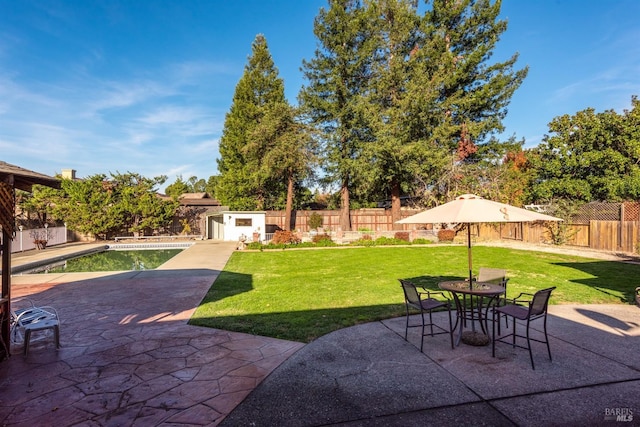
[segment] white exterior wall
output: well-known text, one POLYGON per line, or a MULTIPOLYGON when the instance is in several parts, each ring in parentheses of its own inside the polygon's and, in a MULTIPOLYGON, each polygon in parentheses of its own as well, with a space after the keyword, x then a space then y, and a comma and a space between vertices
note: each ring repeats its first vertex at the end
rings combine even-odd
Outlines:
POLYGON ((246 242, 248 243, 253 241, 253 233, 256 232, 260 235, 259 240, 263 242, 266 238, 265 230, 266 226, 266 216, 265 212, 240 212, 235 211, 231 212, 223 212, 222 216, 224 231, 224 241, 239 241, 241 236, 242 235, 246 236, 246 242), (252 225, 244 225, 244 223, 249 223, 252 225))

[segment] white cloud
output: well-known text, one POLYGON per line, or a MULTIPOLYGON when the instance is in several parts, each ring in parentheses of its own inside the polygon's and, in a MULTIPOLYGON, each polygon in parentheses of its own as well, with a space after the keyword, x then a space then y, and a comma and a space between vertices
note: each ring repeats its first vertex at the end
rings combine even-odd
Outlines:
POLYGON ((150 126, 168 126, 190 124, 199 119, 203 113, 192 107, 185 107, 173 105, 162 105, 147 113, 142 117, 137 120, 141 123, 150 126))
POLYGON ((15 164, 45 173, 54 174, 65 168, 77 169, 79 176, 130 171, 149 176, 166 175, 171 177, 181 173, 184 177, 195 176, 205 179, 216 172, 217 142, 223 126, 225 111, 219 111, 220 104, 209 100, 210 96, 224 97, 234 89, 215 76, 231 75, 232 69, 227 64, 202 61, 186 61, 138 74, 134 71, 117 80, 91 75, 91 61, 109 61, 97 46, 89 52, 91 59, 83 64, 67 64, 69 72, 62 75, 47 75, 45 80, 35 81, 5 70, 0 70, 0 147, 5 161, 14 160, 15 164), (5 156, 4 152, 13 152, 15 156, 5 156))
POLYGON ((218 153, 219 143, 219 138, 211 139, 204 140, 190 146, 191 153, 196 154, 205 154, 210 153, 213 157, 213 155, 218 153))
POLYGON ((237 74, 239 67, 237 64, 231 64, 224 62, 194 61, 185 61, 185 62, 174 64, 168 67, 168 72, 171 76, 173 80, 183 84, 187 84, 199 81, 203 78, 210 78, 222 75, 232 76, 237 74))
POLYGON ((164 86, 152 81, 135 81, 126 83, 118 82, 98 82, 98 90, 94 92, 88 91, 89 99, 88 104, 92 110, 98 111, 123 108, 134 106, 155 99, 173 95, 177 92, 170 86, 164 86))

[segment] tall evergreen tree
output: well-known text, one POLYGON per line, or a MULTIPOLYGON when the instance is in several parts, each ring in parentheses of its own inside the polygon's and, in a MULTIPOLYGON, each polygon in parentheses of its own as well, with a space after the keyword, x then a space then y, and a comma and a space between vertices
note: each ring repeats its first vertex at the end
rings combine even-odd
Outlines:
MULTIPOLYGON (((502 62, 490 63, 490 59, 502 33, 507 29, 507 22, 497 20, 502 2, 497 0, 492 4, 490 0, 431 0, 431 6, 424 15, 423 32, 430 48, 426 50, 429 66, 438 76, 436 89, 438 94, 437 125, 432 128, 432 136, 437 144, 457 154, 458 160, 462 161, 473 156, 481 142, 489 135, 504 130, 502 122, 507 112, 506 108, 514 92, 522 83, 528 72, 528 67, 514 71, 517 54, 502 62)), ((429 84, 424 79, 433 76, 428 72, 422 75, 422 82, 429 84)))
POLYGON ((362 166, 363 144, 371 139, 371 133, 367 126, 362 113, 362 103, 368 87, 375 44, 372 35, 372 21, 367 8, 363 8, 360 0, 329 0, 329 10, 321 8, 314 22, 314 32, 320 44, 313 59, 303 62, 303 72, 308 84, 300 91, 299 100, 301 105, 313 124, 320 131, 321 137, 320 151, 323 169, 327 177, 339 183, 341 203, 340 226, 343 231, 351 230, 350 211, 350 190, 362 176, 362 166))
POLYGON ((428 130, 432 120, 427 113, 432 112, 438 94, 433 90, 435 73, 431 72, 430 86, 416 86, 417 82, 426 84, 421 73, 429 72, 424 37, 420 30, 420 18, 417 11, 417 0, 373 0, 367 3, 376 19, 375 39, 377 43, 372 82, 367 102, 363 104, 367 110, 367 117, 375 134, 375 142, 366 145, 366 157, 371 162, 368 179, 373 194, 377 194, 379 199, 391 196, 392 217, 394 222, 400 219, 400 195, 409 190, 408 184, 413 182, 414 176, 432 172, 443 156, 442 149, 439 153, 434 149, 424 150, 428 130), (421 48, 421 55, 416 55, 421 48))
POLYGON ((251 138, 253 143, 260 145, 264 148, 264 155, 258 173, 262 175, 264 181, 275 180, 281 185, 286 186, 285 219, 284 230, 291 230, 291 219, 294 201, 295 191, 302 179, 310 175, 309 167, 312 159, 311 138, 305 126, 297 121, 295 111, 287 102, 269 104, 265 109, 265 115, 255 129, 251 138))
POLYGON ((205 187, 205 191, 209 194, 210 197, 218 199, 217 198, 216 190, 218 179, 219 177, 216 175, 212 175, 207 179, 205 187))
POLYGON ((175 182, 169 185, 165 189, 166 195, 170 196, 175 199, 177 199, 183 194, 189 192, 189 187, 187 183, 183 180, 182 175, 178 175, 175 182))
POLYGON ((267 208, 267 198, 272 194, 283 191, 273 187, 277 181, 271 180, 262 173, 261 165, 267 148, 262 144, 250 141, 256 127, 264 118, 268 106, 285 101, 283 80, 279 76, 269 51, 264 35, 257 35, 252 45, 252 52, 245 67, 244 73, 236 87, 231 108, 226 117, 222 136, 220 140, 218 166, 220 174, 216 184, 216 197, 222 204, 234 209, 252 210, 256 209, 261 210, 267 208))
POLYGON ((464 175, 466 161, 474 163, 479 160, 478 146, 492 133, 503 130, 502 120, 511 97, 526 76, 527 68, 514 71, 517 54, 503 62, 490 63, 491 55, 501 35, 506 29, 506 22, 497 20, 501 4, 499 0, 493 4, 488 0, 428 0, 426 11, 417 28, 415 24, 416 3, 409 0, 371 0, 378 10, 378 39, 381 43, 378 51, 384 53, 376 68, 376 101, 371 104, 382 112, 377 117, 376 144, 372 146, 379 186, 392 197, 392 217, 400 218, 400 193, 422 191, 427 200, 449 200, 451 188, 443 177, 464 175))
POLYGON ((302 65, 309 85, 301 90, 300 99, 315 123, 324 131, 323 146, 325 173, 340 183, 343 213, 341 223, 343 229, 349 229, 344 213, 352 194, 365 193, 373 197, 392 196, 392 216, 398 220, 400 213, 400 194, 429 190, 436 199, 448 199, 449 187, 438 187, 440 175, 454 164, 473 158, 483 140, 492 133, 503 130, 502 120, 512 95, 526 77, 527 69, 514 71, 517 54, 502 62, 489 63, 495 45, 506 28, 506 22, 497 20, 501 3, 488 0, 427 0, 425 16, 418 16, 416 0, 332 0, 328 11, 321 10, 315 22, 315 32, 320 44, 314 59, 302 65))

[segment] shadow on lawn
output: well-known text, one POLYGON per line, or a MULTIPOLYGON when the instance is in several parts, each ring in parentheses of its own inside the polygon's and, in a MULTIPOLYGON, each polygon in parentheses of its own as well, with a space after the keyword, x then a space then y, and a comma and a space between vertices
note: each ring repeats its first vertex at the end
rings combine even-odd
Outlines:
POLYGON ((344 307, 295 311, 246 314, 238 315, 212 316, 196 319, 192 318, 189 324, 225 330, 307 343, 336 330, 366 323, 398 317, 405 316, 405 303, 399 304, 387 304, 351 307, 344 307))
MULTIPOLYGON (((301 342, 310 342, 333 331, 363 323, 382 320, 406 315, 406 310, 402 295, 401 284, 397 281, 398 297, 401 303, 318 309, 313 309, 298 311, 263 312, 259 313, 220 316, 215 313, 196 312, 189 322, 189 324, 277 338, 301 342)), ((213 303, 246 292, 253 290, 252 275, 223 271, 208 292, 201 304, 213 303)), ((453 276, 418 276, 409 278, 403 278, 429 290, 440 290, 437 283, 448 280, 458 280, 462 278, 453 276)))
POLYGON ((210 288, 204 298, 202 303, 213 302, 217 301, 253 290, 253 282, 252 275, 226 271, 221 271, 219 275, 210 288))
POLYGON ((572 282, 586 285, 602 293, 619 299, 620 302, 629 304, 634 302, 634 289, 638 285, 629 278, 640 276, 640 265, 616 262, 612 261, 593 261, 595 262, 557 263, 553 263, 555 265, 567 267, 582 271, 593 276, 592 278, 575 279, 571 279, 572 282), (624 296, 620 297, 612 291, 622 292, 624 296))

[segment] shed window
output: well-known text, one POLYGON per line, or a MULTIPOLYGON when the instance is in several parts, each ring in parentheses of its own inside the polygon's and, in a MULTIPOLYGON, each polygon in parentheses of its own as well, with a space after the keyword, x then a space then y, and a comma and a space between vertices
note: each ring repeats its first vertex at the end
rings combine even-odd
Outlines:
POLYGON ((238 227, 251 227, 252 225, 252 219, 250 218, 236 218, 235 221, 235 226, 238 227))

